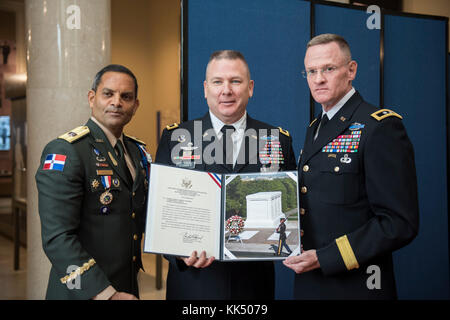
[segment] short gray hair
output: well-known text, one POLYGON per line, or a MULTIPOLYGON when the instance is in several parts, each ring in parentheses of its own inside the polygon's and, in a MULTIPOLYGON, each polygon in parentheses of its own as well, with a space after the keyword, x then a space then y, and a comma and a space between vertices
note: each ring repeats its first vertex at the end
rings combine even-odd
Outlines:
POLYGON ((325 33, 327 34, 323 34, 316 36, 309 41, 307 45, 307 49, 313 46, 324 44, 326 44, 334 42, 338 44, 343 54, 349 58, 350 61, 351 59, 351 52, 350 47, 348 43, 342 36, 335 34, 325 33))
MULTIPOLYGON (((224 59, 231 60, 235 60, 237 59, 242 61, 246 67, 249 79, 250 79, 250 72, 248 64, 244 56, 241 52, 234 50, 220 50, 212 53, 210 57, 207 65, 206 70, 207 72, 208 67, 213 60, 219 60, 224 59)), ((206 77, 206 72, 205 74, 205 79, 206 77)))

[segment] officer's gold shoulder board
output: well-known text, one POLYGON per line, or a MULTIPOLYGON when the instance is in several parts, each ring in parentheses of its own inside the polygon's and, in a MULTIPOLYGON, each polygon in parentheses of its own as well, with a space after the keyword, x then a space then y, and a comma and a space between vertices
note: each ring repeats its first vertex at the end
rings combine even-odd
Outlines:
POLYGON ((401 116, 395 112, 389 109, 382 109, 380 110, 375 112, 370 115, 378 121, 380 121, 388 117, 394 116, 399 118, 403 120, 402 116, 401 116))
POLYGON ((140 140, 137 138, 133 136, 125 135, 125 136, 134 141, 142 145, 146 146, 146 143, 141 140, 140 140))
POLYGON ((316 118, 310 123, 309 127, 310 127, 316 122, 318 118, 316 118))
POLYGON ((280 127, 278 127, 279 131, 283 134, 289 137, 290 135, 288 131, 283 129, 280 127))
POLYGON ((177 123, 175 123, 171 125, 167 125, 166 128, 166 129, 170 131, 171 130, 176 129, 174 128, 178 128, 179 124, 177 123))
POLYGON ((87 135, 90 131, 88 127, 86 126, 80 126, 58 137, 60 139, 62 139, 67 141, 70 143, 72 143, 87 135))

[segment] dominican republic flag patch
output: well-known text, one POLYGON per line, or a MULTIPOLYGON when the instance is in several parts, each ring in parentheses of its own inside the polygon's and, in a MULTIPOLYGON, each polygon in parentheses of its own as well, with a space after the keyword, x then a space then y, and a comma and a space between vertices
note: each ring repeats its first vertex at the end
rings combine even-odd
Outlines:
POLYGON ((46 157, 43 168, 43 170, 52 170, 63 171, 66 159, 66 155, 54 154, 48 154, 46 157))

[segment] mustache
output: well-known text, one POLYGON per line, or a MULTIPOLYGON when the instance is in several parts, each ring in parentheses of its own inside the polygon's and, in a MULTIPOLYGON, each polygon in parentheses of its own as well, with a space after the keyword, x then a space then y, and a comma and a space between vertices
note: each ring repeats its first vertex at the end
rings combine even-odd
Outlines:
POLYGON ((123 111, 121 107, 117 107, 113 105, 111 105, 107 107, 105 111, 107 112, 122 113, 123 113, 123 111))

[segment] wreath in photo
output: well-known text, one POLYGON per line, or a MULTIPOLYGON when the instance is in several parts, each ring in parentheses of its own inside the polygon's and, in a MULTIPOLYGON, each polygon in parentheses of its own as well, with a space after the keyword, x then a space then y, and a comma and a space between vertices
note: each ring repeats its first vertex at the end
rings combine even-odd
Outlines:
POLYGON ((234 215, 227 219, 226 224, 226 231, 227 229, 230 233, 230 234, 234 236, 237 235, 243 231, 244 226, 244 222, 243 218, 237 215, 234 215))

